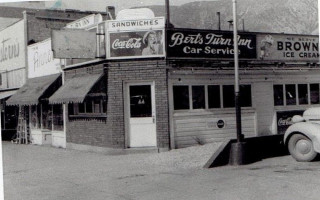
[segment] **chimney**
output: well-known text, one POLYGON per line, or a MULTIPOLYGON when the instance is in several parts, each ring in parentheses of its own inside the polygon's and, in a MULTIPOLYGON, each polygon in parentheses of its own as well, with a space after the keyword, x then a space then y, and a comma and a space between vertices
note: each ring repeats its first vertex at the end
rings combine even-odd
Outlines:
POLYGON ((108 6, 106 7, 106 11, 108 14, 110 19, 115 19, 116 18, 115 13, 115 7, 113 6, 108 6))

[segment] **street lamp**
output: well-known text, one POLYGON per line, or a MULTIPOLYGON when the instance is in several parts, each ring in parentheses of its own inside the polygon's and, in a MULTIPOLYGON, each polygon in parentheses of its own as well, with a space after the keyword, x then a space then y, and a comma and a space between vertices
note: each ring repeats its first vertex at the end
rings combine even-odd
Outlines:
POLYGON ((229 163, 232 165, 240 165, 245 164, 245 144, 243 141, 244 138, 242 134, 241 119, 241 107, 240 102, 239 71, 239 62, 238 55, 239 57, 238 42, 237 21, 237 9, 236 0, 233 0, 233 30, 234 52, 234 56, 235 78, 235 85, 234 90, 235 100, 236 122, 237 142, 232 144, 231 143, 230 158, 229 163))

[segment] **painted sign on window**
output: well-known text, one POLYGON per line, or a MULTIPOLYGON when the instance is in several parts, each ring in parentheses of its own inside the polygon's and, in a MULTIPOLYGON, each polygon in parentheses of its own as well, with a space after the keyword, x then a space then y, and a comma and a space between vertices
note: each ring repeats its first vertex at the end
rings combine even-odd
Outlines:
POLYGON ((108 33, 107 46, 107 58, 110 59, 142 58, 151 57, 165 57, 164 34, 164 18, 155 18, 153 19, 149 19, 125 20, 119 21, 113 20, 108 22, 107 29, 108 33))
POLYGON ((54 59, 52 50, 51 45, 51 39, 47 39, 47 40, 28 46, 28 78, 31 78, 43 76, 59 73, 61 72, 60 59, 54 59))
POLYGON ((258 58, 262 60, 287 61, 298 61, 315 62, 319 62, 319 40, 318 36, 302 36, 298 35, 270 34, 259 34, 257 37, 257 42, 258 58))
MULTIPOLYGON (((191 30, 176 29, 172 30, 167 30, 167 57, 188 58, 214 58, 218 59, 225 58, 234 59, 233 37, 233 33, 231 32, 203 31, 205 30, 191 30)), ((238 34, 239 58, 241 59, 256 59, 256 36, 252 34, 238 34)))
POLYGON ((277 112, 277 128, 278 134, 284 134, 288 127, 293 124, 292 119, 293 116, 296 115, 302 115, 304 111, 305 110, 297 110, 293 111, 283 111, 277 112))

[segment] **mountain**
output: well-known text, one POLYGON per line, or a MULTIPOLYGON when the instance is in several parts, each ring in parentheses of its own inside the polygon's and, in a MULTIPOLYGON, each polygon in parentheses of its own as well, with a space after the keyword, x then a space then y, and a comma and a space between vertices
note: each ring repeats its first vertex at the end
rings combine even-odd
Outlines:
MULTIPOLYGON (((243 24, 246 31, 261 32, 267 32, 303 34, 318 34, 318 17, 317 0, 306 0, 302 1, 292 0, 283 0, 279 1, 273 0, 238 0, 238 13, 238 26, 239 30, 243 30, 243 24)), ((179 6, 170 6, 171 22, 175 27, 184 28, 207 29, 218 29, 218 19, 217 12, 220 12, 221 20, 221 30, 230 30, 229 20, 232 20, 232 0, 222 0, 220 1, 206 1, 189 3, 179 6)), ((149 8, 153 10, 157 16, 165 16, 164 6, 150 6, 149 8)))

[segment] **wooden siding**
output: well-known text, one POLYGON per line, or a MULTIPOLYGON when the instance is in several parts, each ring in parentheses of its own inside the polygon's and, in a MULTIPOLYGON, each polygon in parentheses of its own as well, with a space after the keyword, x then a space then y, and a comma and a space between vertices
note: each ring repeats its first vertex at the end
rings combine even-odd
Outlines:
MULTIPOLYGON (((236 138, 236 121, 234 113, 221 114, 209 113, 205 111, 204 113, 199 113, 193 114, 187 113, 175 113, 173 117, 175 148, 181 148, 189 146, 196 145, 198 140, 205 143, 214 142, 220 142, 226 139, 236 138), (218 120, 222 120, 226 123, 224 128, 218 128, 216 124, 217 124, 218 120)), ((257 136, 256 125, 256 115, 254 111, 247 111, 242 113, 242 131, 245 136, 257 136)))

